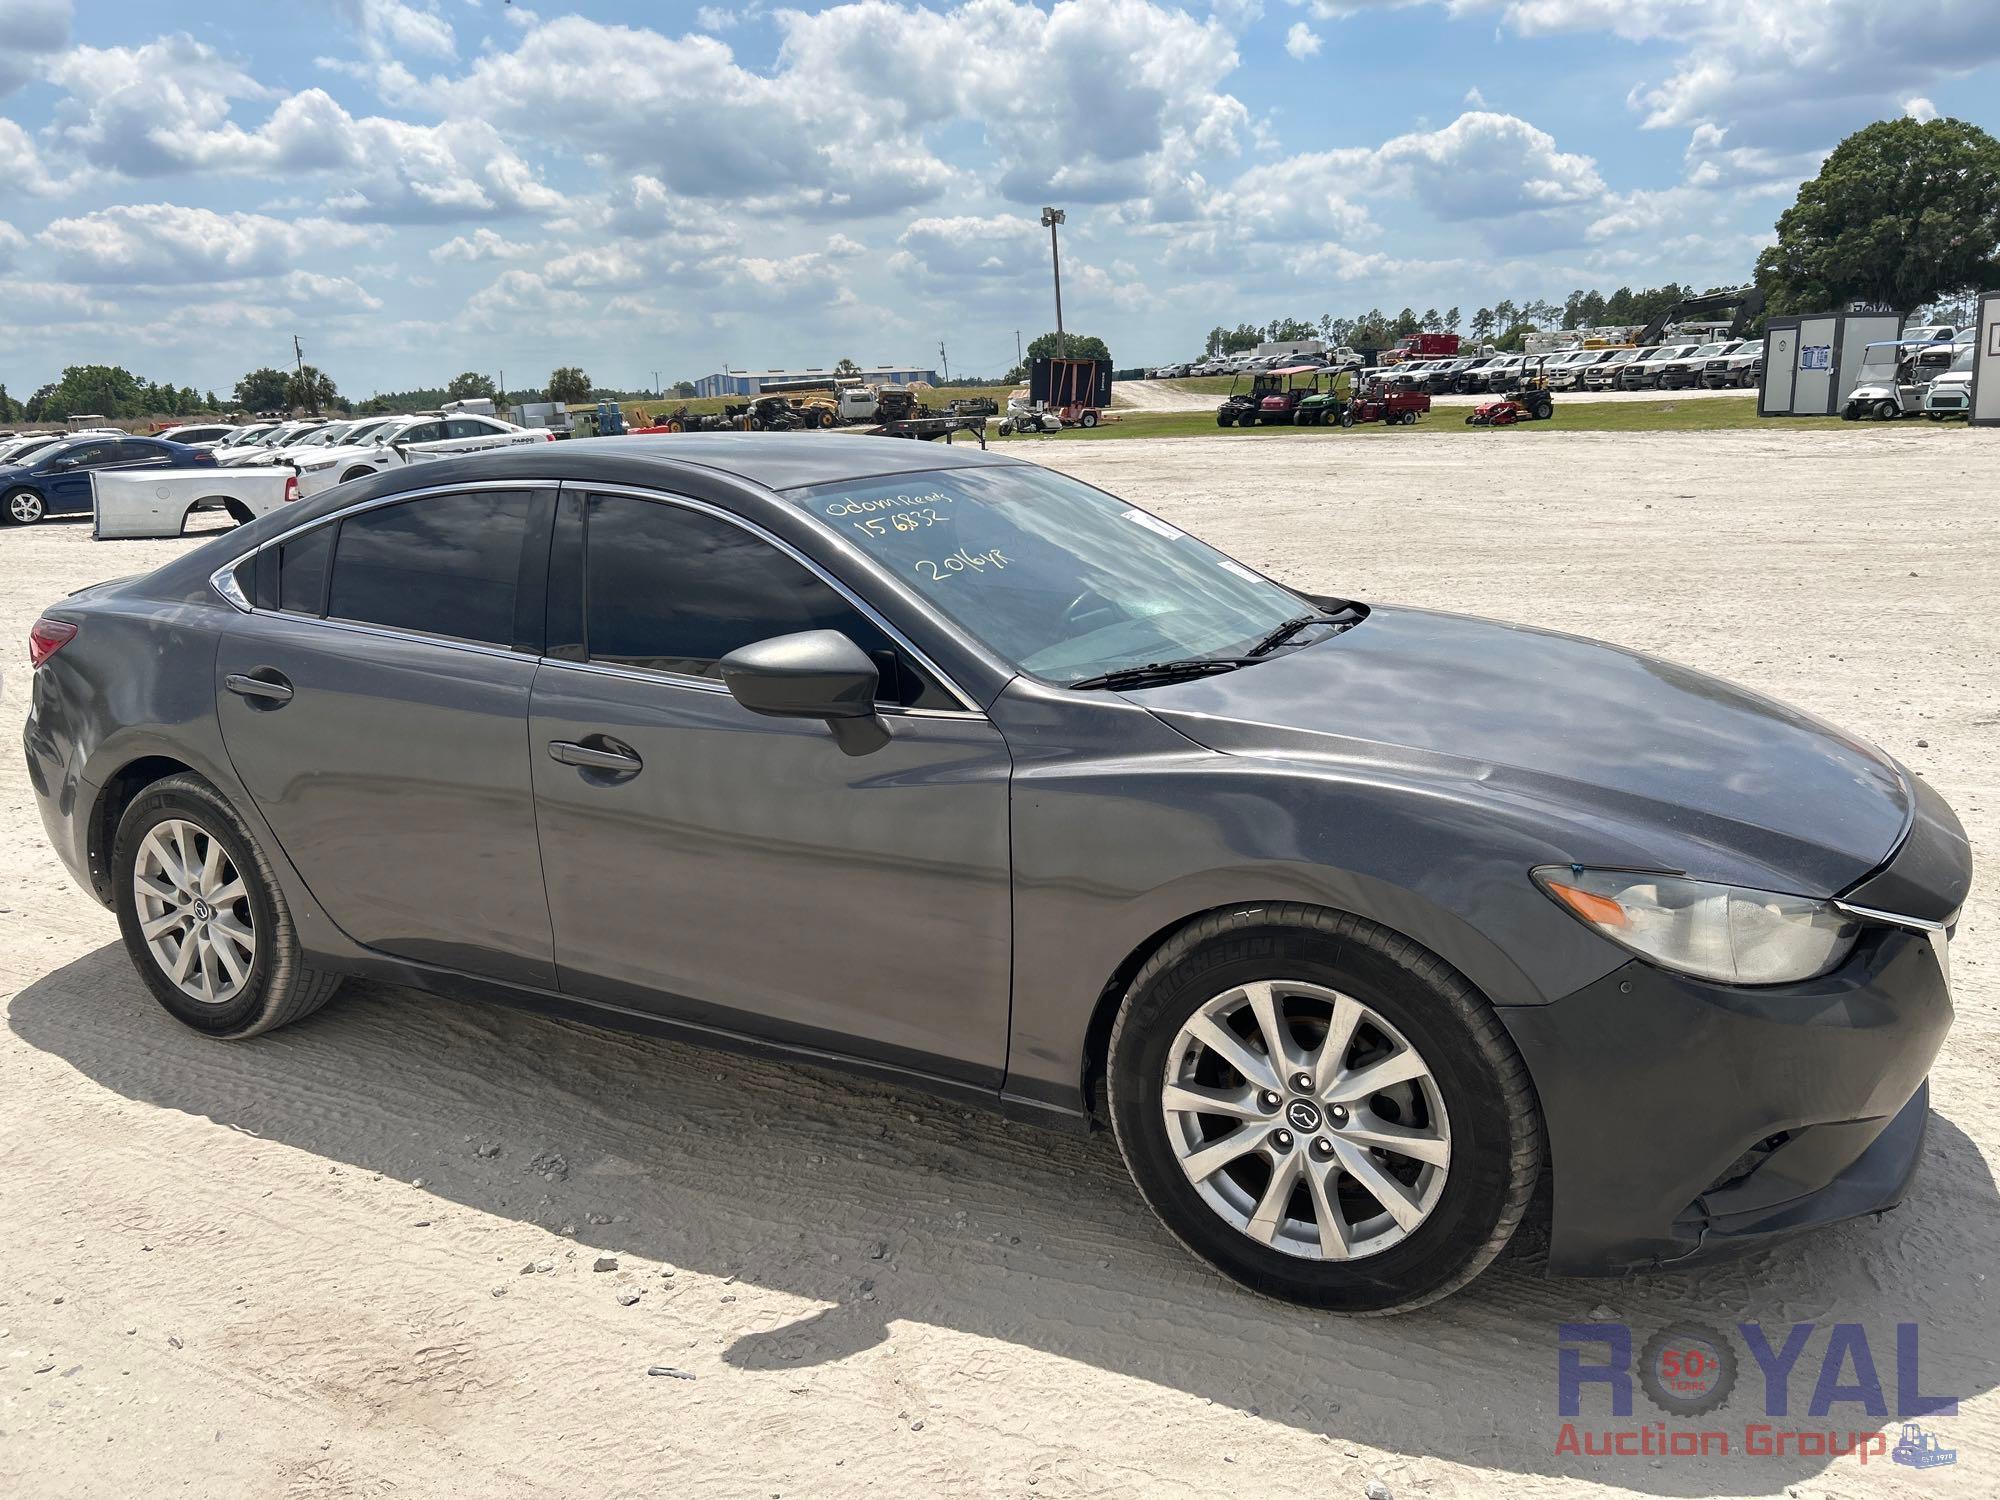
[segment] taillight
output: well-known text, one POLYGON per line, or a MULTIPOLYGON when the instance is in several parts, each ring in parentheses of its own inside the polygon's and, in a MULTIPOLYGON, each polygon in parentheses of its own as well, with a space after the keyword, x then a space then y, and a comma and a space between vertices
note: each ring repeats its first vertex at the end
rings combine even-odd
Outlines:
POLYGON ((190 461, 193 466, 217 466, 217 460, 213 451, 197 449, 192 455, 190 461))
POLYGON ((35 622, 29 633, 29 657, 32 669, 38 668, 78 634, 78 626, 73 623, 43 617, 35 622))
POLYGON ((546 440, 552 442, 557 440, 557 434, 553 429, 546 432, 546 440))
POLYGON ((287 503, 298 501, 300 497, 300 487, 298 477, 296 473, 286 478, 282 500, 287 503))

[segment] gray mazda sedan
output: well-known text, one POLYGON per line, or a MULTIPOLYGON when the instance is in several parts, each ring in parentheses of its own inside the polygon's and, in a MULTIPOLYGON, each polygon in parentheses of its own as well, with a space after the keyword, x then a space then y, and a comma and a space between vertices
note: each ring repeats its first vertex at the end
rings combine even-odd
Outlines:
POLYGON ((1001 455, 862 437, 726 434, 576 441, 414 466, 341 487, 224 535, 151 574, 70 595, 36 622, 26 755, 49 837, 78 880, 116 912, 135 967, 168 1012, 209 1036, 242 1039, 309 1014, 352 975, 868 1071, 1057 1126, 1109 1125, 1144 1197, 1195 1255, 1255 1290, 1352 1313, 1409 1308, 1452 1292, 1493 1260, 1533 1209, 1556 1272, 1601 1273, 1685 1262, 1895 1205, 1923 1152, 1929 1068, 1950 1023, 1946 941, 1971 880, 1967 840, 1941 797, 1874 747, 1795 710, 1666 661, 1533 628, 1298 593, 1101 490, 1001 455))

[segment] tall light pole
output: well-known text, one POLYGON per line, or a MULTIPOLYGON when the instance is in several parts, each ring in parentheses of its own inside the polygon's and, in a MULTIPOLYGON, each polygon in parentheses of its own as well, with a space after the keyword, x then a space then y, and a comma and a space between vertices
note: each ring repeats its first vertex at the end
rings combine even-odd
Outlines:
POLYGON ((1066 220, 1066 211, 1053 207, 1045 207, 1042 212, 1041 224, 1050 230, 1056 316, 1057 350, 1059 356, 1067 356, 1066 337, 1063 330, 1060 284, 1060 267, 1058 237, 1058 226, 1066 220))

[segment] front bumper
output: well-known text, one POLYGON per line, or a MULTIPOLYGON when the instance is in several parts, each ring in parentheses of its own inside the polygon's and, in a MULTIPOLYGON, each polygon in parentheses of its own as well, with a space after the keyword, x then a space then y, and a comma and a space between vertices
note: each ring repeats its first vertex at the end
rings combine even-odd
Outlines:
POLYGON ((1867 928, 1850 959, 1833 974, 1800 984, 1754 988, 1715 985, 1635 961, 1554 1004, 1499 1009, 1537 1086, 1549 1139, 1553 1193, 1550 1270, 1562 1274, 1607 1274, 1705 1259, 1818 1226, 1892 1207, 1899 1202, 1921 1152, 1927 1108, 1926 1077, 1952 1019, 1947 980, 1931 943, 1922 933, 1884 926, 1867 928))

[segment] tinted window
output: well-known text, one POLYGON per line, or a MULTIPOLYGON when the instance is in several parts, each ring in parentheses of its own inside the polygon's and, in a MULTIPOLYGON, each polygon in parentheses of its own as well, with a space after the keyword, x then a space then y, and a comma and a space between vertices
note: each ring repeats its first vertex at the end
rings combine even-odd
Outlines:
POLYGON ((279 547, 279 609, 318 616, 324 605, 326 570, 331 555, 336 526, 317 526, 279 547))
POLYGON ((401 443, 419 443, 439 441, 446 437, 446 427, 442 420, 417 424, 395 435, 394 441, 401 443))
POLYGON ((719 658, 738 647, 771 637, 815 629, 839 630, 875 658, 883 673, 882 700, 931 707, 957 706, 936 685, 921 677, 883 632, 811 571, 743 528, 697 511, 624 497, 591 496, 585 508, 586 646, 591 660, 691 675, 719 678, 719 658))
POLYGON ((162 444, 128 439, 119 444, 119 462, 128 464, 143 463, 159 464, 170 462, 172 451, 162 444))
POLYGON ((500 429, 474 418, 459 417, 450 419, 446 423, 447 436, 454 439, 471 438, 483 438, 495 435, 500 429))
POLYGON ((71 467, 80 468, 95 468, 115 461, 118 444, 111 442, 80 443, 51 453, 46 456, 52 460, 75 460, 71 467))
POLYGON ((340 523, 327 613, 335 618, 501 645, 512 644, 518 580, 530 496, 524 490, 435 496, 355 514, 340 523))

